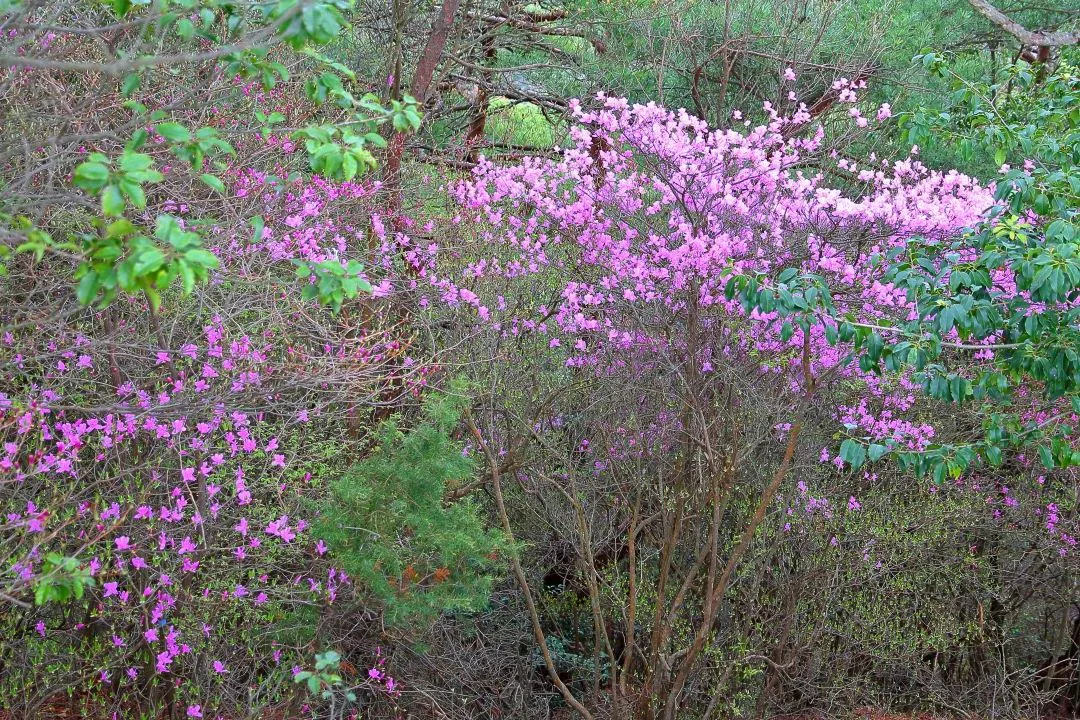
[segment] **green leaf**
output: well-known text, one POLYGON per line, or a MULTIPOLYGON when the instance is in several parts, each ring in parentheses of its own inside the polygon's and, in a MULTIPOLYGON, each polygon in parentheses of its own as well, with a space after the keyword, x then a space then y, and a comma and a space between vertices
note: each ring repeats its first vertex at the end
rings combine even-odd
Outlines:
POLYGON ((187 128, 180 124, 175 122, 167 122, 156 125, 155 129, 157 133, 172 142, 186 142, 190 140, 190 132, 187 128))
POLYGON ((132 100, 126 100, 121 106, 136 114, 141 115, 146 114, 147 110, 145 104, 132 100))
POLYGON ((144 275, 159 269, 165 264, 165 255, 161 250, 155 247, 149 247, 137 255, 133 266, 133 270, 136 275, 144 275))
POLYGON ((167 240, 173 235, 184 231, 179 226, 175 217, 163 213, 156 218, 155 229, 155 236, 162 240, 167 240))
POLYGON ((76 168, 73 177, 73 185, 89 192, 95 193, 101 190, 109 179, 109 168, 103 163, 95 161, 89 161, 80 164, 76 168))
POLYGON ((359 169, 359 167, 355 157, 351 152, 344 155, 342 162, 342 176, 345 181, 350 181, 355 177, 359 169))
POLYGON ((135 282, 133 267, 133 262, 129 259, 116 266, 116 281, 122 291, 130 293, 137 290, 135 282))
POLYGON ((135 173, 146 170, 152 167, 153 163, 153 159, 148 155, 142 153, 132 152, 125 152, 121 157, 119 163, 120 169, 126 174, 135 173))
POLYGON ((857 469, 864 463, 867 453, 866 448, 860 443, 852 439, 845 439, 841 445, 839 453, 841 459, 850 464, 853 469, 857 469))
POLYGON ((81 279, 76 287, 76 297, 81 304, 88 305, 92 302, 97 293, 97 275, 96 271, 90 270, 81 279))
POLYGON ((122 215, 125 208, 125 202, 121 190, 117 184, 110 184, 105 189, 102 195, 102 210, 105 216, 109 217, 122 215))
POLYGON ((143 128, 138 128, 132 135, 125 147, 125 151, 137 152, 145 143, 148 138, 148 132, 143 128))
POLYGON ((141 77, 136 73, 132 73, 125 76, 121 84, 121 93, 123 97, 130 97, 133 92, 138 89, 141 82, 141 77))
POLYGON ((187 260, 207 268, 217 268, 219 264, 219 260, 214 254, 207 250, 201 248, 197 248, 186 251, 184 256, 187 260))
POLYGON ((177 22, 176 28, 176 32, 179 37, 184 40, 189 40, 195 35, 195 27, 193 22, 187 18, 183 18, 177 22))
POLYGON ((1044 467, 1048 470, 1053 470, 1055 466, 1054 459, 1050 448, 1045 446, 1039 446, 1038 451, 1044 467))
POLYGON ((190 294, 194 289, 196 281, 195 274, 190 265, 185 260, 177 260, 176 264, 181 277, 184 291, 185 294, 190 294))
POLYGON ((223 182, 213 174, 205 173, 200 176, 202 181, 207 185, 216 191, 222 194, 226 194, 226 189, 223 182))
POLYGON ((138 209, 145 209, 146 205, 146 198, 145 193, 140 184, 123 179, 119 184, 122 194, 127 197, 133 206, 138 209))

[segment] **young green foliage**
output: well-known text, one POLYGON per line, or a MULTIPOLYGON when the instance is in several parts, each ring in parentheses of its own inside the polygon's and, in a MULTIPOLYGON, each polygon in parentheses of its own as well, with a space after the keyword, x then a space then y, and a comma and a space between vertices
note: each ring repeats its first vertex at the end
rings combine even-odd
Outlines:
POLYGON ((361 293, 370 293, 373 287, 363 275, 363 265, 357 261, 353 260, 344 265, 339 261, 329 260, 318 263, 294 260, 297 267, 296 274, 298 279, 307 280, 314 277, 302 290, 302 297, 306 300, 317 299, 320 304, 330 307, 334 313, 340 312, 343 302, 355 298, 361 293))
POLYGON ((43 571, 35 581, 34 586, 35 605, 42 605, 52 602, 63 603, 72 599, 81 600, 87 589, 93 587, 95 583, 89 568, 83 565, 77 558, 62 556, 58 553, 52 552, 46 555, 43 571))
MULTIPOLYGON (((315 670, 302 670, 293 676, 294 683, 298 684, 302 683, 306 685, 308 692, 324 700, 329 700, 337 690, 341 690, 344 684, 341 672, 341 655, 332 649, 315 655, 315 670)), ((356 694, 348 689, 344 689, 342 693, 346 702, 356 702, 356 694)))
POLYGON ((206 282, 210 270, 218 266, 217 256, 202 247, 200 235, 184 229, 176 218, 168 215, 159 215, 152 240, 127 220, 121 219, 107 225, 101 234, 84 236, 85 260, 75 272, 77 299, 85 305, 97 300, 98 308, 108 306, 120 292, 131 295, 143 292, 155 310, 160 304, 161 294, 180 276, 185 293, 190 293, 196 284, 206 282))

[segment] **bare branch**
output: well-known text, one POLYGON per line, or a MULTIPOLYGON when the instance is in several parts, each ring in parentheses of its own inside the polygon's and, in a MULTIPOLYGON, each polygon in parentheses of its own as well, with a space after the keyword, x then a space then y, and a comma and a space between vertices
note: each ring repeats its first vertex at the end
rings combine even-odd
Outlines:
POLYGON ((1080 33, 1064 31, 1046 32, 1036 32, 1029 30, 1000 11, 986 0, 968 0, 976 11, 994 24, 1026 45, 1049 46, 1068 46, 1080 43, 1080 33))

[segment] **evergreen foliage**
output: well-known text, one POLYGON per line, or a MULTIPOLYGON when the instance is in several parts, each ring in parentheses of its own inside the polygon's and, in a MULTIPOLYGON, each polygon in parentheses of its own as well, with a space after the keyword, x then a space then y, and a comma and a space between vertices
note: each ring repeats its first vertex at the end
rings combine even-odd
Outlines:
POLYGON ((447 490, 462 486, 474 477, 477 467, 461 443, 450 438, 468 402, 461 384, 453 383, 448 393, 433 394, 424 401, 424 421, 410 429, 403 429, 399 418, 390 419, 380 425, 378 447, 331 487, 331 498, 322 510, 324 519, 317 530, 330 546, 345 569, 355 577, 384 605, 388 623, 397 624, 431 618, 441 612, 479 610, 485 606, 506 544, 500 531, 486 529, 478 505, 469 499, 444 503, 447 490))

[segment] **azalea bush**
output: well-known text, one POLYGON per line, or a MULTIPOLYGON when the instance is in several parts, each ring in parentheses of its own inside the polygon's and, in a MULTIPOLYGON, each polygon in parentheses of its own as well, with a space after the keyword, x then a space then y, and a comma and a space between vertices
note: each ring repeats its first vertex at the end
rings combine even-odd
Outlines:
MULTIPOLYGON (((358 333, 300 295, 288 261, 251 242, 249 228, 238 239, 222 227, 209 247, 220 260, 209 283, 185 299, 180 288, 164 294, 158 306, 139 298, 112 304, 105 311, 81 310, 46 324, 25 321, 37 309, 20 298, 21 286, 9 282, 4 306, 14 313, 3 341, 7 371, 4 396, 6 509, 5 622, 29 639, 22 647, 7 646, 9 664, 24 670, 7 675, 6 697, 33 704, 64 688, 97 688, 123 704, 217 706, 282 701, 272 682, 250 698, 246 689, 252 678, 280 673, 279 685, 291 689, 282 655, 301 665, 310 656, 319 617, 313 609, 333 602, 350 580, 323 557, 327 548, 311 534, 303 503, 354 460, 365 444, 341 420, 360 402, 376 403, 393 377, 419 389, 423 376, 394 362, 401 343, 374 327, 358 333), (69 577, 79 584, 73 604, 48 587, 69 577), (33 686, 41 695, 24 696, 22 689, 33 686), (67 559, 61 565, 49 560, 55 552, 67 559), (68 572, 74 560, 83 576, 68 572)), ((325 194, 355 198, 360 189, 301 183, 278 202, 309 213, 308 237, 324 238, 316 216, 334 203, 325 194)), ((285 218, 268 222, 264 231, 290 255, 299 254, 285 218)), ((79 302, 61 274, 54 295, 60 303, 79 302)))
MULTIPOLYGON (((841 110, 818 124, 804 108, 760 126, 718 132, 690 114, 601 96, 592 107, 576 106, 571 146, 555 159, 536 159, 509 166, 482 161, 470 178, 453 186, 449 252, 376 229, 386 241, 425 256, 416 290, 420 307, 454 308, 484 341, 482 354, 498 361, 477 371, 482 384, 499 388, 487 398, 485 448, 514 481, 523 513, 541 515, 570 554, 568 570, 587 610, 581 654, 593 670, 571 687, 552 657, 544 663, 563 699, 583 715, 582 698, 646 718, 699 704, 704 712, 740 658, 720 650, 736 612, 730 604, 748 558, 758 534, 823 533, 823 550, 844 545, 860 557, 851 571, 889 585, 874 553, 903 552, 886 546, 865 553, 852 548, 893 531, 839 530, 832 521, 802 528, 789 515, 858 515, 863 499, 928 490, 994 508, 981 517, 1036 544, 1052 575, 1073 552, 1075 529, 1058 513, 1073 493, 1075 398, 1073 322, 1075 287, 1066 237, 1060 277, 1042 292, 1033 287, 1026 254, 987 256, 982 270, 967 270, 986 242, 1015 242, 1014 230, 996 220, 1013 184, 988 185, 956 172, 931 171, 912 156, 851 161, 839 153, 848 128, 890 122, 890 108, 860 105, 857 85, 838 81, 841 110), (830 486, 837 495, 813 499, 812 483, 830 486), (1017 335, 1004 307, 1028 319, 1017 335), (1065 365, 1048 369, 1042 351, 1065 365)), ((961 631, 924 648, 961 646, 973 636, 961 631)), ((960 564, 972 551, 950 542, 960 564)))
MULTIPOLYGON (((336 600, 357 590, 311 531, 305 503, 360 456, 368 441, 362 425, 372 406, 421 390, 430 369, 409 354, 386 322, 358 320, 371 285, 357 278, 367 217, 379 185, 359 178, 374 167, 383 124, 389 133, 414 129, 420 120, 413 103, 381 106, 351 83, 352 71, 318 53, 346 24, 347 3, 36 5, 13 3, 0 8, 5 127, 0 208, 1 433, 3 438, 3 553, 1 626, 21 643, 4 643, 0 705, 31 717, 63 701, 77 714, 147 717, 163 712, 205 718, 246 708, 323 702, 291 679, 334 641, 318 631, 336 600)), ((349 651, 364 669, 361 699, 393 694, 392 674, 379 670, 374 644, 349 651)))

